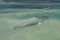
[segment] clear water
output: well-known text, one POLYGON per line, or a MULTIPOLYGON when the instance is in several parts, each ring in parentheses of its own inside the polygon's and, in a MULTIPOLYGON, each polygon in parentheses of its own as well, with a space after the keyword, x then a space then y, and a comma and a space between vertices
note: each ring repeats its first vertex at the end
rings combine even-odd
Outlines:
MULTIPOLYGON (((6 9, 0 9, 0 40, 60 40, 60 9, 52 9, 48 10, 44 9, 24 9, 18 8, 20 9, 16 8, 10 8, 6 9), (14 29, 14 27, 18 27, 20 25, 23 25, 23 21, 27 22, 25 23, 28 24, 27 21, 28 19, 34 17, 39 18, 41 16, 48 16, 52 19, 45 21, 40 25, 29 26, 17 29, 14 29), (20 24, 20 23, 21 23, 22 24, 20 24)), ((30 22, 30 21, 29 20, 29 22, 30 22)))

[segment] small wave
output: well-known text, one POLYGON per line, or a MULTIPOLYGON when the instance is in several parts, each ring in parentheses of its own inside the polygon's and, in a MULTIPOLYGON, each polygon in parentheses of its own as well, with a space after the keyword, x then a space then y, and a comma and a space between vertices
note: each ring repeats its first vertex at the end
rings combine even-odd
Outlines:
POLYGON ((39 20, 37 19, 39 18, 32 17, 32 18, 21 20, 8 20, 7 23, 9 27, 16 27, 14 28, 22 27, 33 26, 31 25, 41 24, 39 20))

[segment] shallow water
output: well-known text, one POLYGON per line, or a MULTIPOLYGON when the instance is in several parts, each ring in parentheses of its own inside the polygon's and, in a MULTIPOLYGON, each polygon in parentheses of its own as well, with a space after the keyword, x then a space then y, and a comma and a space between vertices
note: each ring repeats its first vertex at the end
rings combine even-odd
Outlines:
MULTIPOLYGON (((11 12, 8 13, 0 14, 0 40, 60 40, 60 30, 59 32, 60 28, 60 10, 58 9, 53 9, 49 10, 43 9, 21 9, 25 11, 19 12, 21 11, 17 12, 13 12, 9 13, 11 12), (29 20, 28 19, 34 17, 39 18, 41 16, 49 16, 50 18, 50 19, 45 21, 40 25, 36 25, 24 27, 16 29, 14 29, 15 24, 17 28, 19 25, 24 25, 22 24, 24 23, 20 24, 22 22, 20 21, 25 21, 26 23, 25 19, 29 20)), ((11 9, 10 8, 10 10, 11 10, 11 9)), ((29 22, 30 22, 31 21, 29 21, 29 22)))

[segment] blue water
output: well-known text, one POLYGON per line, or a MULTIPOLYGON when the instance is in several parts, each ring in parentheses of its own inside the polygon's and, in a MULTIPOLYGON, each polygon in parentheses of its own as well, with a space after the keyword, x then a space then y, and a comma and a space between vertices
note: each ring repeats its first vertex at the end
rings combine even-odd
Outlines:
MULTIPOLYGON (((60 3, 21 3, 19 4, 0 4, 0 13, 4 13, 13 12, 19 12, 20 11, 21 13, 22 9, 41 9, 42 9, 50 7, 50 6, 55 8, 56 9, 60 9, 60 3)), ((24 11, 25 11, 26 10, 24 10, 24 11)))
POLYGON ((4 13, 15 12, 21 12, 26 10, 24 9, 19 9, 21 8, 17 9, 19 8, 12 9, 14 8, 9 9, 11 8, 7 9, 0 9, 0 13, 4 13))
MULTIPOLYGON (((60 9, 60 3, 30 3, 26 4, 0 4, 0 13, 4 13, 15 12, 19 12, 30 11, 26 9, 34 9, 32 8, 37 9, 35 8, 39 9, 43 8, 41 9, 46 8, 50 6, 54 6, 56 9, 60 9)), ((29 18, 35 16, 33 17, 44 16, 48 16, 52 18, 60 19, 60 14, 58 13, 54 13, 50 12, 49 14, 47 13, 43 13, 45 14, 41 13, 29 14, 21 16, 21 18, 25 18, 29 18)), ((20 18, 20 17, 17 16, 16 18, 20 18)))
POLYGON ((26 3, 28 4, 24 3, 23 4, 19 3, 21 4, 0 4, 0 9, 12 8, 36 8, 34 9, 38 8, 38 9, 42 8, 46 8, 50 6, 54 6, 56 8, 60 8, 60 3, 26 3))
POLYGON ((15 16, 15 18, 20 19, 26 19, 27 18, 28 19, 32 17, 34 17, 38 18, 42 16, 47 16, 53 19, 59 19, 60 21, 60 14, 56 12, 57 13, 48 12, 50 13, 40 13, 28 14, 19 16, 15 16))

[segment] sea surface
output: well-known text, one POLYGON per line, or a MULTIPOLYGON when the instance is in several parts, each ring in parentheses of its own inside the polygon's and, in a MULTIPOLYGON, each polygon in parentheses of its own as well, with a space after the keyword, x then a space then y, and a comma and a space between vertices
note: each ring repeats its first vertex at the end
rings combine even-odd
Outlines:
MULTIPOLYGON (((60 3, 27 3, 27 4, 24 4, 24 5, 23 4, 0 4, 0 40, 60 40, 60 9, 59 8, 60 8, 60 3), (25 24, 28 24, 29 22, 32 22, 28 20, 33 20, 33 17, 40 18, 41 16, 46 16, 50 18, 48 20, 44 20, 41 25, 29 25, 29 26, 25 26, 25 27, 24 26, 20 28, 21 25, 24 25, 24 22, 25 24), (54 6, 54 9, 47 9, 47 7, 51 6, 51 5, 54 6), (43 8, 41 8, 42 6, 41 5, 43 5, 43 8), (23 7, 21 5, 23 5, 23 7), (27 7, 26 5, 28 5, 27 7), (16 27, 16 28, 13 27, 16 27), (11 5, 12 5, 12 6, 11 5), (40 6, 41 6, 41 7, 40 6), (28 21, 28 22, 27 22, 28 21), (16 29, 17 28, 17 29, 16 29)), ((39 20, 36 20, 39 21, 39 20)), ((35 20, 35 19, 34 19, 35 20)), ((35 21, 36 22, 36 21, 35 21)))

